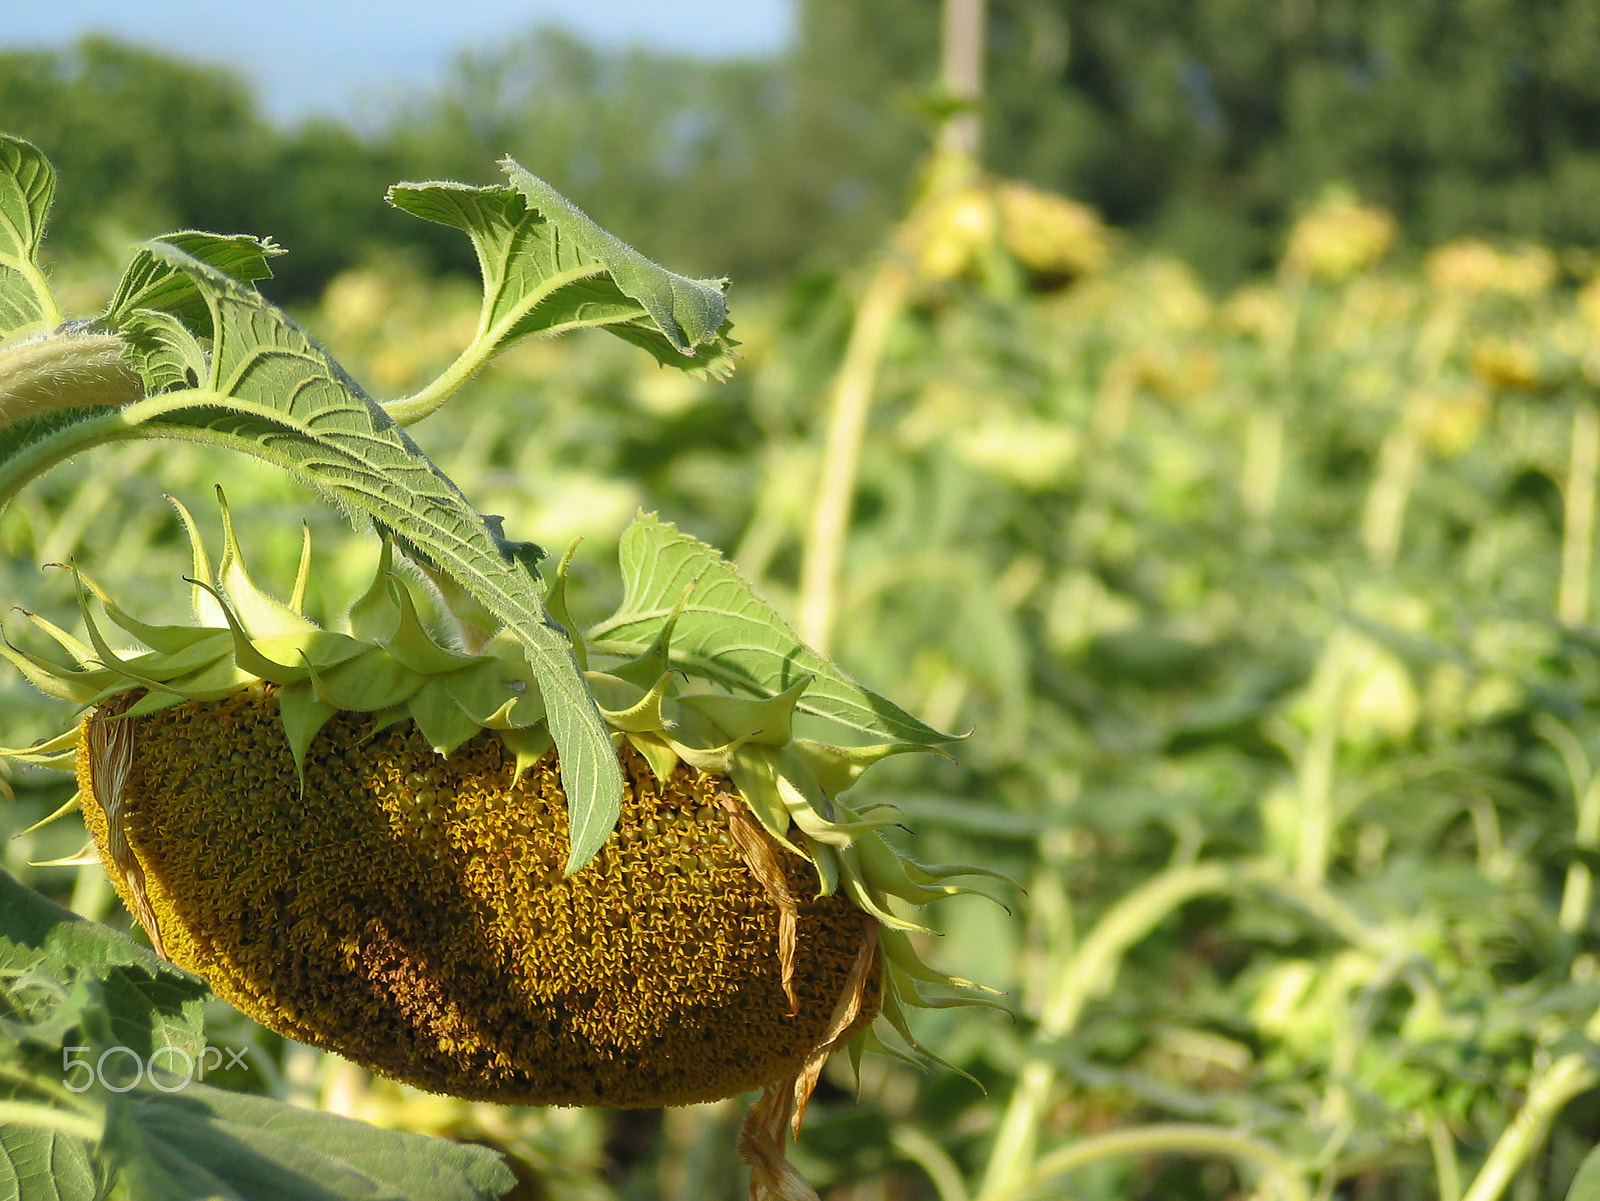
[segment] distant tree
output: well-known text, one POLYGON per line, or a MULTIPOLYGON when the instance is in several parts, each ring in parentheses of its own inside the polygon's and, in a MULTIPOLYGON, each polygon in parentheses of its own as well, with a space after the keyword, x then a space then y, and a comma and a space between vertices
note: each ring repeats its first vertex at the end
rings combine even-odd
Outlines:
POLYGON ((275 134, 259 117, 248 86, 234 75, 99 37, 86 38, 69 51, 9 51, 0 53, 0 125, 35 142, 55 163, 60 176, 53 234, 70 247, 95 236, 95 217, 108 212, 150 234, 170 227, 203 225, 230 230, 243 227, 251 198, 264 184, 275 134))
MULTIPOLYGON (((281 298, 314 294, 331 276, 378 244, 417 243, 428 262, 445 254, 412 219, 382 207, 383 190, 403 173, 390 153, 334 123, 313 123, 286 134, 262 118, 248 82, 230 72, 99 37, 87 37, 68 50, 0 51, 0 127, 34 141, 55 162, 60 176, 50 246, 58 252, 80 253, 108 239, 124 242, 187 227, 272 236, 292 252, 273 263, 277 278, 265 286, 281 298)), ((123 245, 105 247, 120 259, 123 245)))
MULTIPOLYGON (((783 276, 806 262, 853 263, 905 209, 938 123, 939 0, 800 0, 797 44, 778 60, 714 61, 642 50, 604 51, 549 28, 460 59, 444 85, 415 97, 370 135, 323 121, 284 131, 263 120, 245 83, 227 72, 93 37, 66 51, 0 51, 0 126, 34 140, 58 163, 63 183, 54 246, 71 251, 101 239, 110 212, 120 237, 186 226, 271 234, 291 249, 271 287, 279 298, 313 294, 336 272, 381 248, 404 250, 425 268, 470 271, 471 260, 460 237, 382 207, 383 188, 398 178, 496 179, 489 162, 509 152, 647 253, 706 275, 728 274, 747 284, 783 276)), ((1220 285, 1271 264, 1295 213, 1337 183, 1394 209, 1411 241, 1428 245, 1471 230, 1572 245, 1600 243, 1600 5, 1583 0, 989 0, 983 156, 991 169, 1090 201, 1114 223, 1193 261, 1220 285)))
POLYGON ((494 51, 462 55, 439 92, 419 96, 393 121, 385 142, 399 161, 432 175, 496 181, 491 163, 507 154, 570 195, 603 225, 659 258, 705 274, 762 277, 784 269, 803 253, 816 222, 794 227, 791 88, 788 76, 769 61, 709 61, 639 49, 605 52, 555 28, 540 28, 494 51))
MULTIPOLYGON (((1585 0, 1197 0, 991 0, 984 153, 991 168, 1086 198, 1115 222, 1189 257, 1223 281, 1270 262, 1295 211, 1338 182, 1395 209, 1412 240, 1430 244, 1471 230, 1571 244, 1600 242, 1600 6, 1585 0)), ((796 94, 826 98, 811 113, 840 156, 814 187, 850 180, 857 192, 880 199, 900 188, 925 133, 903 117, 907 96, 936 77, 937 0, 803 0, 796 94)))

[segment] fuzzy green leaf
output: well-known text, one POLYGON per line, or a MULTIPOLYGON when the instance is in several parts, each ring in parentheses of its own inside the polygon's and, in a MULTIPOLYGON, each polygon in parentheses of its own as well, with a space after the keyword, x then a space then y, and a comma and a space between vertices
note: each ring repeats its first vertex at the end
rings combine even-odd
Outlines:
POLYGON ((619 550, 625 593, 617 613, 593 628, 588 636, 591 651, 633 657, 646 651, 676 607, 686 585, 699 581, 675 625, 671 646, 671 660, 695 673, 726 685, 768 696, 782 694, 806 676, 816 677, 798 701, 797 708, 877 739, 892 739, 932 748, 955 738, 935 730, 848 677, 827 658, 805 645, 771 605, 759 597, 717 550, 684 534, 650 514, 641 514, 624 533, 619 550))
POLYGON ((102 1194, 87 1141, 55 1131, 17 1124, 0 1127, 0 1196, 37 1201, 96 1201, 102 1194))
POLYGON ((378 1128, 353 1120, 301 1109, 273 1100, 194 1084, 170 1095, 140 1091, 134 1103, 121 1106, 109 1140, 121 1159, 130 1194, 153 1201, 187 1201, 201 1197, 243 1201, 488 1201, 512 1189, 516 1180, 498 1154, 486 1148, 378 1128))
POLYGON ((474 243, 483 280, 484 299, 473 341, 434 387, 388 407, 398 420, 409 424, 433 411, 492 355, 521 338, 583 328, 603 328, 649 351, 664 364, 720 379, 732 370, 733 354, 722 281, 694 280, 665 270, 603 230, 547 184, 508 159, 502 163, 511 185, 476 187, 451 183, 399 184, 389 190, 390 203, 414 215, 464 231, 474 243))
MULTIPOLYGON (((199 336, 211 336, 211 315, 202 286, 180 267, 147 247, 135 256, 121 279, 103 320, 110 327, 125 329, 138 310, 159 311, 173 316, 199 336)), ((247 285, 272 276, 267 260, 285 252, 270 241, 243 235, 226 236, 191 230, 168 234, 159 240, 247 285)))
POLYGON ((0 340, 22 333, 50 330, 61 322, 59 309, 38 263, 38 253, 55 189, 55 172, 41 151, 22 139, 0 133, 0 340))

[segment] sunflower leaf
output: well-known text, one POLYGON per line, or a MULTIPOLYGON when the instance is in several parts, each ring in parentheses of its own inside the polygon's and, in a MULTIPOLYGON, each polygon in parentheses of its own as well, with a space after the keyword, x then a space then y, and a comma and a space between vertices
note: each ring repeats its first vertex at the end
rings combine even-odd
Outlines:
POLYGON ((390 188, 389 203, 415 216, 462 230, 474 243, 483 280, 484 297, 475 337, 453 366, 424 391, 386 407, 397 420, 408 425, 432 413, 494 354, 522 338, 582 328, 603 328, 649 351, 661 362, 699 375, 722 378, 732 370, 733 347, 721 280, 695 280, 669 272, 609 234, 548 185, 508 159, 501 163, 511 183, 481 187, 452 183, 404 183, 390 188))
POLYGON ((37 260, 55 188, 55 172, 39 149, 19 138, 0 134, 0 340, 27 333, 48 331, 62 322, 58 305, 37 260))
POLYGON ((619 610, 587 633, 591 651, 633 657, 646 652, 673 613, 688 582, 700 581, 676 620, 670 649, 673 662, 722 684, 770 697, 786 692, 806 676, 815 676, 795 707, 866 735, 933 748, 956 738, 933 729, 849 677, 825 657, 804 644, 773 607, 759 596, 720 553, 650 514, 642 514, 624 531, 619 550, 625 593, 619 610))

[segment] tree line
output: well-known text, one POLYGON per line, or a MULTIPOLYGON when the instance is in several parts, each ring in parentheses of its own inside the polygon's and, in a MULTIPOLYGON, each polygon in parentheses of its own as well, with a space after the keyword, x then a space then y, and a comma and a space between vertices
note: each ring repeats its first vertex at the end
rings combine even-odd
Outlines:
MULTIPOLYGON (((801 0, 795 46, 770 60, 720 61, 634 49, 606 51, 548 27, 459 59, 445 81, 404 101, 371 131, 322 119, 283 129, 265 119, 246 82, 224 70, 95 36, 66 49, 0 51, 0 125, 39 143, 62 173, 54 243, 79 253, 182 226, 271 234, 293 252, 277 262, 279 298, 310 295, 341 269, 376 253, 405 253, 426 271, 470 270, 458 238, 381 206, 384 187, 398 179, 494 180, 493 161, 509 152, 652 256, 703 274, 761 283, 812 265, 844 264, 872 246, 909 200, 943 103, 935 89, 940 7, 936 0, 801 0)), ((1337 184, 1392 209, 1412 243, 1431 244, 1468 231, 1568 245, 1600 244, 1600 8, 1584 0, 989 0, 983 155, 990 169, 1086 200, 1138 239, 1184 256, 1221 286, 1270 264, 1295 213, 1337 184)))

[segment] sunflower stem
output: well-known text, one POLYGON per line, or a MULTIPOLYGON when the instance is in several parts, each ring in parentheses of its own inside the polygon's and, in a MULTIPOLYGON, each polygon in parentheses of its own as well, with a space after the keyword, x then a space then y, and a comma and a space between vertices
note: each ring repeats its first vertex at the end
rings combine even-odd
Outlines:
POLYGON ((802 564, 798 621, 801 638, 822 653, 827 654, 838 605, 838 577, 857 484, 860 455, 873 395, 889 334, 910 285, 909 271, 896 257, 882 260, 860 301, 843 360, 833 385, 815 503, 802 564))
POLYGON ((1180 1154, 1231 1159, 1252 1166, 1276 1183, 1279 1195, 1287 1201, 1312 1201, 1300 1169, 1271 1145, 1222 1127, 1173 1123, 1152 1125, 1113 1131, 1083 1139, 1040 1158, 1026 1174, 1004 1188, 983 1194, 990 1201, 1016 1201, 1054 1178, 1100 1160, 1123 1157, 1180 1154))

